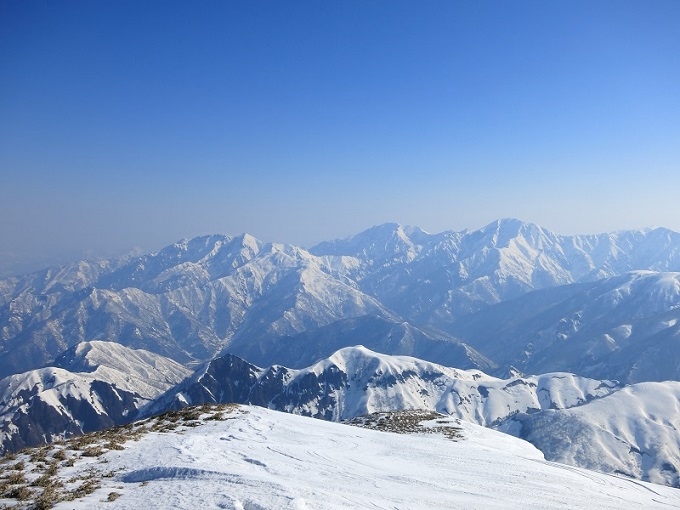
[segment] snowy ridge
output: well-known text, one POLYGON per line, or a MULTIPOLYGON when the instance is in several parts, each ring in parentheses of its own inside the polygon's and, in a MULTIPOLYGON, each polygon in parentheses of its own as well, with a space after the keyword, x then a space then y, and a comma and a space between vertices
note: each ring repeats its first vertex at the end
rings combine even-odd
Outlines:
POLYGON ((638 384, 623 389, 614 382, 589 379, 566 373, 553 373, 529 377, 495 378, 475 370, 456 370, 409 357, 382 355, 360 346, 340 350, 330 357, 305 369, 293 370, 278 366, 259 368, 231 355, 216 359, 195 375, 154 402, 145 412, 149 414, 196 404, 233 402, 254 404, 291 413, 336 421, 340 421, 371 413, 400 410, 433 410, 471 423, 499 429, 533 442, 550 460, 677 486, 680 467, 680 382, 638 384))
POLYGON ((680 382, 669 382, 660 383, 640 383, 622 389, 606 397, 576 408, 552 410, 535 415, 519 415, 504 425, 503 429, 527 439, 543 451, 547 458, 555 461, 605 472, 618 473, 660 484, 680 487, 680 382))
POLYGON ((545 462, 540 453, 524 441, 467 423, 461 423, 463 438, 454 442, 439 434, 405 435, 370 430, 296 416, 248 406, 215 418, 215 412, 203 411, 203 421, 171 432, 148 432, 134 442, 126 442, 124 450, 106 452, 99 460, 81 461, 60 476, 77 478, 103 461, 113 477, 101 479, 102 487, 86 497, 56 505, 56 509, 110 508, 114 509, 173 508, 277 509, 396 508, 425 509, 440 508, 481 510, 541 508, 548 510, 563 508, 597 510, 619 510, 623 508, 668 509, 680 506, 680 494, 676 490, 545 462), (118 497, 102 503, 113 490, 118 497))
POLYGON ((111 342, 92 342, 79 345, 68 351, 60 358, 63 365, 71 369, 48 367, 10 376, 0 380, 0 445, 3 450, 15 450, 24 446, 45 443, 67 436, 100 429, 135 419, 141 408, 188 376, 190 371, 172 361, 148 352, 132 350, 111 342))
POLYGON ((188 369, 171 360, 147 351, 131 349, 114 342, 91 341, 81 343, 66 351, 55 360, 54 366, 73 372, 90 373, 95 378, 109 382, 124 390, 137 392, 144 398, 150 399, 156 397, 159 391, 163 391, 187 377, 191 373, 188 369))
POLYGON ((337 421, 375 412, 414 409, 430 409, 483 425, 497 424, 512 415, 546 409, 576 406, 616 391, 619 387, 613 382, 588 379, 560 373, 524 378, 499 379, 475 370, 459 370, 405 356, 391 356, 376 353, 362 346, 340 349, 330 357, 305 369, 295 370, 279 366, 259 368, 231 355, 216 359, 183 383, 159 399, 146 413, 153 413, 190 404, 238 402, 251 403, 289 412, 337 421))

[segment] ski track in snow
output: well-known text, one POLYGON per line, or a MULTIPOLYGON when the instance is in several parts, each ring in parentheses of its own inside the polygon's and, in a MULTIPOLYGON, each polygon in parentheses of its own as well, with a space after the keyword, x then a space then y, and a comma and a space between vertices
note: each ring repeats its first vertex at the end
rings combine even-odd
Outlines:
POLYGON ((460 423, 465 439, 455 442, 436 434, 414 436, 386 433, 286 414, 255 407, 242 407, 245 412, 234 419, 212 422, 177 433, 150 433, 137 442, 129 442, 125 451, 112 451, 106 454, 106 468, 118 472, 104 487, 81 501, 60 503, 56 509, 196 509, 213 508, 243 510, 283 509, 339 509, 362 508, 395 509, 573 509, 604 510, 680 508, 680 491, 544 461, 539 451, 524 441, 465 422, 460 423), (116 489, 122 496, 113 502, 104 502, 107 493, 116 489))

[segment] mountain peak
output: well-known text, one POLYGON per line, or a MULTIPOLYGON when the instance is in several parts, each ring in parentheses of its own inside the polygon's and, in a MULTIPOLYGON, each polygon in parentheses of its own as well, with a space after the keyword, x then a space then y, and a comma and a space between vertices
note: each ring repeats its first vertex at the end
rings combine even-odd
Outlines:
POLYGON ((315 255, 339 255, 352 256, 371 261, 373 265, 384 265, 398 260, 403 261, 412 261, 422 250, 424 245, 431 236, 418 227, 412 226, 406 226, 396 223, 387 223, 376 225, 349 238, 320 243, 309 251, 315 255))
POLYGON ((71 372, 84 373, 98 373, 112 370, 142 379, 151 378, 158 381, 167 380, 178 381, 187 376, 190 372, 180 364, 165 357, 142 349, 132 349, 116 342, 95 340, 87 342, 82 342, 68 349, 54 361, 53 365, 71 372))

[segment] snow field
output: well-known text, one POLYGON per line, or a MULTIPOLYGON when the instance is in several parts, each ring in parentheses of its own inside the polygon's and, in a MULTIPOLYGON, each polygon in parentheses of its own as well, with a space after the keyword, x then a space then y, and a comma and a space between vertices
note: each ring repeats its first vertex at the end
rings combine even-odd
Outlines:
POLYGON ((61 503, 54 508, 63 509, 215 508, 232 509, 345 509, 349 508, 418 509, 605 509, 620 510, 624 508, 665 509, 680 507, 680 492, 673 489, 587 471, 544 461, 541 453, 523 440, 460 421, 464 440, 452 441, 439 434, 407 435, 381 432, 282 413, 256 407, 243 406, 223 420, 205 421, 202 426, 180 428, 170 433, 149 432, 137 442, 128 442, 124 451, 110 451, 99 458, 116 476, 102 480, 102 488, 81 500, 61 503), (107 494, 116 490, 121 496, 110 502, 105 501, 107 494))

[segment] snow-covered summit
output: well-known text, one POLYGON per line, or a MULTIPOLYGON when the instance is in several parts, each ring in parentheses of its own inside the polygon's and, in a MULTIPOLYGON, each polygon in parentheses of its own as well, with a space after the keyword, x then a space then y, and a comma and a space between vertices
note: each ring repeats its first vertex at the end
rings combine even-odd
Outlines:
POLYGON ((102 429, 134 419, 142 407, 182 381, 191 372, 170 359, 145 351, 133 350, 113 342, 88 342, 73 347, 59 358, 60 367, 47 367, 10 376, 0 380, 0 447, 4 450, 17 450, 24 446, 39 444, 79 433, 102 429))
POLYGON ((144 430, 135 441, 126 441, 121 449, 108 451, 97 458, 79 458, 72 467, 60 469, 57 474, 64 483, 93 476, 101 462, 109 476, 97 478, 100 486, 90 494, 57 504, 56 509, 110 508, 115 509, 161 508, 292 509, 390 508, 429 509, 435 508, 493 510, 498 508, 522 510, 527 508, 558 509, 619 510, 623 508, 668 509, 680 506, 680 494, 676 490, 544 461, 540 453, 524 441, 467 423, 458 423, 463 437, 453 441, 440 434, 400 434, 376 431, 285 414, 257 407, 245 406, 229 411, 198 411, 188 427, 183 420, 168 422, 175 430, 154 431, 162 427, 162 417, 132 429, 144 430))
POLYGON ((291 369, 277 365, 266 368, 260 368, 232 355, 215 359, 191 377, 159 399, 147 412, 153 413, 190 404, 235 402, 255 404, 295 413, 337 421, 375 412, 410 409, 430 409, 483 425, 498 423, 519 412, 534 412, 544 409, 570 407, 605 396, 619 388, 616 383, 576 377, 572 374, 557 373, 523 378, 501 379, 489 376, 478 370, 462 370, 446 367, 408 356, 393 356, 377 353, 361 345, 341 349, 329 357, 303 369, 291 369))

